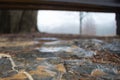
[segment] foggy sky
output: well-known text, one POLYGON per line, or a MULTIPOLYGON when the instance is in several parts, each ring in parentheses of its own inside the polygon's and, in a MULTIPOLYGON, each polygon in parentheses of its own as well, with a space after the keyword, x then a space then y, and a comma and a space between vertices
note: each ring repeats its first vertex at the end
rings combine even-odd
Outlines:
MULTIPOLYGON (((59 33, 74 34, 79 34, 80 32, 80 21, 79 21, 80 19, 79 12, 62 11, 50 11, 50 10, 48 11, 42 10, 38 12, 38 23, 37 23, 39 31, 43 32, 54 33, 59 33)), ((88 17, 91 17, 94 21, 93 23, 97 24, 96 25, 96 33, 97 31, 96 35, 115 35, 116 28, 115 15, 114 13, 93 13, 91 12, 90 14, 90 12, 84 17, 83 22, 84 24, 86 19, 87 20, 88 17)))

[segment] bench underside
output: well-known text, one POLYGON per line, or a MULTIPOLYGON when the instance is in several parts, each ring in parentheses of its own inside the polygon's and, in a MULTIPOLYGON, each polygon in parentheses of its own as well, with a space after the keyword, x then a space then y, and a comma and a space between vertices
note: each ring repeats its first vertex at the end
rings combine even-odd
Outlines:
POLYGON ((63 10, 78 11, 86 11, 101 12, 120 12, 120 1, 118 0, 0 0, 0 9, 30 9, 39 10, 37 9, 42 10, 63 10))

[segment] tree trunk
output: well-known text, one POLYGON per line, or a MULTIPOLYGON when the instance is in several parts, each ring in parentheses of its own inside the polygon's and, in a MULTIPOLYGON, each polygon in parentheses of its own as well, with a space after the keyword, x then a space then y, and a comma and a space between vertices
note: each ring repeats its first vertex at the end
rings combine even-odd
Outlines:
POLYGON ((1 10, 0 13, 0 33, 24 33, 33 32, 37 31, 37 11, 29 10, 25 11, 27 10, 1 10))
POLYGON ((9 11, 0 11, 0 33, 9 33, 10 31, 10 18, 9 11))
POLYGON ((116 13, 116 26, 117 24, 116 34, 120 36, 120 13, 116 13))

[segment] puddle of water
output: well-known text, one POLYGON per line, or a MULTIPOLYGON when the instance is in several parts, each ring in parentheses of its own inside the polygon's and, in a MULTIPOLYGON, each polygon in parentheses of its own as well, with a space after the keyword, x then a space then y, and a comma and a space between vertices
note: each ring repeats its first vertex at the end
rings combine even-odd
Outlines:
POLYGON ((35 41, 42 41, 40 40, 47 41, 56 41, 60 39, 56 38, 48 37, 45 37, 41 38, 35 38, 35 41))
POLYGON ((49 45, 53 45, 52 46, 54 45, 61 44, 61 41, 55 41, 53 42, 47 42, 43 44, 47 46, 49 45))
POLYGON ((42 47, 38 50, 41 52, 56 52, 65 51, 71 47, 42 47))
POLYGON ((61 52, 65 54, 71 53, 69 55, 73 56, 72 55, 79 57, 79 58, 84 57, 91 57, 96 54, 95 53, 95 52, 82 49, 83 48, 75 47, 70 46, 72 47, 68 46, 63 46, 59 47, 42 47, 38 49, 40 52, 46 52, 50 53, 48 52, 53 53, 58 54, 56 53, 60 54, 57 52, 61 52))
POLYGON ((54 53, 58 54, 56 53, 61 52, 65 54, 70 53, 72 53, 69 55, 73 56, 71 55, 75 56, 74 55, 80 58, 83 57, 91 57, 96 54, 95 53, 95 52, 88 50, 86 50, 77 46, 73 45, 75 43, 72 41, 56 41, 52 42, 47 42, 43 44, 43 47, 39 48, 36 49, 39 50, 41 52, 47 52, 54 53))

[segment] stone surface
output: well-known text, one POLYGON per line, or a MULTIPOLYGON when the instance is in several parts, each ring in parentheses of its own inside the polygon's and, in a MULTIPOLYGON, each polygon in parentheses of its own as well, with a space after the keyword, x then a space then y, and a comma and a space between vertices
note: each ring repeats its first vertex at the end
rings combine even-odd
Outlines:
POLYGON ((10 61, 9 57, 5 56, 1 56, 0 59, 0 77, 8 77, 17 73, 14 69, 13 71, 13 66, 15 66, 11 63, 11 59, 10 61))
POLYGON ((96 69, 91 72, 91 76, 101 76, 106 75, 106 73, 98 69, 96 69))
POLYGON ((112 42, 105 45, 104 48, 108 50, 113 53, 115 53, 119 55, 120 55, 120 40, 118 39, 114 39, 112 42))
MULTIPOLYGON (((33 44, 33 43, 27 46, 24 45, 26 44, 16 44, 20 46, 14 46, 16 49, 16 50, 12 48, 13 46, 10 46, 4 45, 6 51, 10 53, 7 55, 6 56, 6 52, 1 50, 2 54, 0 53, 2 55, 0 58, 0 80, 109 80, 113 79, 112 80, 120 79, 119 74, 120 76, 120 56, 116 54, 112 51, 113 52, 109 53, 111 47, 109 47, 110 43, 114 46, 119 47, 119 39, 115 40, 112 40, 109 42, 103 40, 91 39, 82 39, 78 40, 72 40, 68 41, 62 40, 55 41, 45 42, 41 44, 39 39, 37 43, 42 45, 38 46, 39 45, 35 46, 37 44, 33 44), (11 62, 10 57, 11 57, 13 62, 15 66, 13 69, 13 65, 11 62), (23 45, 25 46, 23 47, 19 50, 18 47, 22 46, 23 45), (7 47, 13 50, 6 50, 6 46, 7 47), (44 47, 45 49, 42 48, 44 47)), ((7 41, 4 39, 0 40, 3 41, 7 41)), ((119 50, 117 49, 115 50, 119 52, 119 50)))

